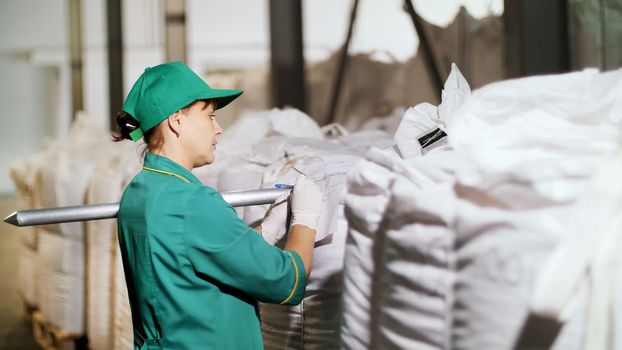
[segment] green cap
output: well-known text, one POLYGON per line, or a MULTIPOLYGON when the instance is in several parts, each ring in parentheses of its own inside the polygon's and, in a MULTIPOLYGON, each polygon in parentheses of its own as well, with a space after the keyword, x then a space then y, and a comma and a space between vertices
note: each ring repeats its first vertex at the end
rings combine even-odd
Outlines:
POLYGON ((146 69, 133 86, 124 103, 122 110, 140 122, 140 127, 129 134, 133 141, 139 140, 143 134, 179 110, 198 100, 212 99, 216 101, 218 109, 224 107, 244 92, 240 90, 213 89, 184 63, 176 61, 162 64, 146 69))

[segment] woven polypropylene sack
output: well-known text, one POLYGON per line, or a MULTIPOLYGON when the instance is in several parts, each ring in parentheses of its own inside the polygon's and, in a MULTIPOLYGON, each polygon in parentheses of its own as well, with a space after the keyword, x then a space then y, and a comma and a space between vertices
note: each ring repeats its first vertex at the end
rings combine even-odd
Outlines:
POLYGON ((134 336, 131 311, 130 307, 128 294, 120 251, 116 242, 116 249, 114 273, 113 320, 113 340, 112 342, 114 350, 124 350, 133 348, 134 342, 134 336))
POLYGON ((39 261, 39 257, 36 251, 25 245, 20 246, 20 252, 18 264, 19 292, 24 302, 31 307, 37 307, 39 304, 38 292, 39 284, 38 273, 39 261))
POLYGON ((345 267, 344 306, 341 338, 343 347, 350 349, 367 348, 398 349, 408 348, 443 349, 448 348, 452 297, 453 273, 452 260, 453 234, 451 230, 452 206, 454 195, 450 174, 437 170, 438 166, 424 158, 404 161, 392 153, 371 149, 366 156, 367 160, 359 165, 350 175, 348 183, 347 207, 349 230, 345 267))
POLYGON ((312 156, 302 157, 295 161, 282 164, 277 168, 268 168, 274 177, 266 176, 271 182, 294 183, 295 178, 302 172, 323 189, 324 197, 316 237, 316 245, 313 256, 313 269, 307 283, 305 295, 299 306, 260 305, 264 343, 266 349, 296 348, 313 349, 331 349, 339 346, 343 260, 347 227, 343 212, 343 196, 345 189, 345 174, 361 158, 350 154, 324 154, 320 152, 312 156))
MULTIPOLYGON (((114 261, 116 253, 116 220, 110 219, 108 220, 98 220, 86 222, 86 247, 87 273, 86 277, 87 289, 87 335, 89 339, 89 346, 94 350, 104 350, 112 348, 113 330, 114 261)), ((120 201, 124 186, 134 174, 140 170, 139 155, 135 145, 131 142, 126 142, 110 144, 104 158, 95 168, 87 192, 87 204, 115 203, 120 201)))

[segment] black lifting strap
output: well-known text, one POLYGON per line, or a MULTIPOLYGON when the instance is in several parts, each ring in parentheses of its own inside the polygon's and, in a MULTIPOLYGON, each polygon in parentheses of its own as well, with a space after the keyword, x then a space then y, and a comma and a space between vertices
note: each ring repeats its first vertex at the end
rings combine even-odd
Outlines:
MULTIPOLYGON (((404 9, 410 16, 414 25, 416 34, 419 39, 419 47, 423 57, 425 65, 432 81, 434 91, 437 96, 439 103, 441 100, 441 91, 443 87, 443 82, 437 65, 434 58, 430 43, 421 18, 416 12, 412 4, 411 0, 404 0, 404 9)), ((348 61, 348 51, 351 40, 354 25, 356 17, 359 0, 354 0, 350 15, 350 19, 347 33, 345 41, 342 46, 338 63, 337 74, 333 84, 331 100, 325 123, 328 124, 335 122, 335 115, 339 100, 340 92, 344 76, 348 61)))

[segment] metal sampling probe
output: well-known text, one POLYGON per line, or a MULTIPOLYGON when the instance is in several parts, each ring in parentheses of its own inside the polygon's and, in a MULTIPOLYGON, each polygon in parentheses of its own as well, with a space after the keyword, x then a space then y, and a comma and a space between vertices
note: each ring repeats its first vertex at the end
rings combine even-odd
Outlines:
MULTIPOLYGON (((86 205, 52 208, 39 209, 16 211, 4 219, 5 222, 19 227, 26 226, 82 221, 116 218, 119 208, 119 203, 109 203, 105 204, 86 205)), ((292 186, 285 185, 279 188, 242 191, 223 192, 221 197, 233 207, 239 207, 268 204, 272 204, 278 197, 291 191, 292 186)))

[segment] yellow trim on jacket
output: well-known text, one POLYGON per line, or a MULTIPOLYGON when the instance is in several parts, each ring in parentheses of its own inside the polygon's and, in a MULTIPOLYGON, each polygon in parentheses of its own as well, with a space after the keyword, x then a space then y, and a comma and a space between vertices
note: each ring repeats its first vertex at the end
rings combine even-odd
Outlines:
POLYGON ((154 172, 174 176, 181 179, 182 180, 187 183, 189 183, 191 182, 184 177, 180 175, 170 172, 152 168, 148 167, 143 167, 143 169, 154 172))
POLYGON ((298 268, 294 259, 290 252, 284 252, 287 253, 289 255, 293 263, 295 270, 295 281, 294 286, 289 296, 282 302, 279 304, 286 304, 294 295, 297 289, 298 282, 299 276, 298 268))

